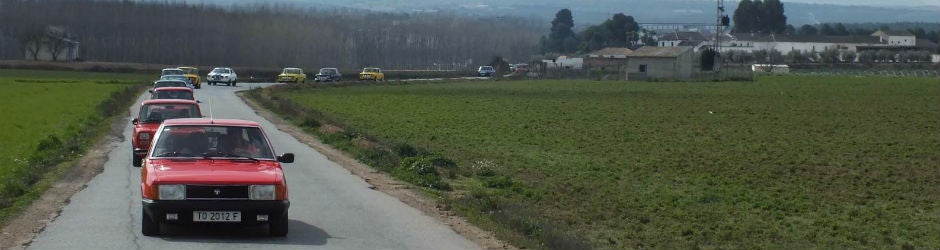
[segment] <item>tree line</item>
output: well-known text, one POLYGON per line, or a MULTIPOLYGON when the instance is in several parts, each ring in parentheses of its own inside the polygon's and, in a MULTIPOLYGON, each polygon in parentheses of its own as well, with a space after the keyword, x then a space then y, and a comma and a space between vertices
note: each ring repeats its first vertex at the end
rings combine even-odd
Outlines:
POLYGON ((374 66, 397 69, 469 67, 485 63, 495 55, 516 60, 526 60, 538 51, 539 28, 544 26, 526 19, 467 17, 455 15, 430 13, 416 14, 398 14, 344 10, 323 11, 310 9, 298 10, 289 6, 257 5, 226 8, 208 5, 189 5, 165 2, 78 0, 0 0, 0 59, 23 59, 28 41, 49 27, 66 29, 70 39, 80 42, 80 58, 89 61, 135 62, 141 63, 275 67, 299 66, 304 67, 357 67, 374 66))
POLYGON ((547 37, 543 36, 540 41, 541 53, 583 53, 591 51, 595 51, 607 47, 629 47, 634 48, 640 45, 635 43, 640 39, 641 30, 639 25, 633 17, 620 13, 615 14, 609 19, 598 25, 589 26, 579 33, 573 32, 574 22, 573 15, 569 9, 562 9, 556 13, 555 17, 551 23, 550 33, 547 37))

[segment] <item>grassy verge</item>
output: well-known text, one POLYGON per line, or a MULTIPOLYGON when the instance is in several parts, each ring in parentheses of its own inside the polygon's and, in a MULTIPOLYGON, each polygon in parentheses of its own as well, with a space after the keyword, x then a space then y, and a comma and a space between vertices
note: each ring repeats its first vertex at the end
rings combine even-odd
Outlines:
MULTIPOLYGON (((251 95, 274 110, 285 111, 303 125, 331 135, 344 135, 334 140, 359 146, 347 149, 367 163, 373 158, 404 162, 400 148, 411 148, 418 153, 452 160, 453 166, 436 166, 442 180, 450 188, 438 193, 459 213, 522 247, 550 248, 940 248, 940 218, 940 155, 940 82, 934 79, 806 77, 762 77, 753 82, 691 83, 620 83, 585 81, 532 81, 337 87, 291 87, 257 91, 251 95), (384 148, 385 156, 362 148, 384 148)), ((386 164, 399 172, 408 164, 386 164)))
POLYGON ((0 111, 5 119, 0 120, 0 212, 0 221, 4 221, 22 209, 39 196, 58 178, 59 174, 70 166, 68 162, 82 155, 86 149, 110 129, 112 118, 122 113, 143 90, 148 76, 141 75, 43 71, 0 70, 0 88, 5 89, 0 95, 0 111))

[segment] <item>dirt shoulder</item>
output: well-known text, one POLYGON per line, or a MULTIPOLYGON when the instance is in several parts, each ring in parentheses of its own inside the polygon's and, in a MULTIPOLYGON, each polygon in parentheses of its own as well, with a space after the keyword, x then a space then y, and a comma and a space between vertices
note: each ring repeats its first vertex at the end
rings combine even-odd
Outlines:
POLYGON ((57 168, 61 172, 59 177, 46 191, 19 214, 9 220, 2 230, 0 237, 0 249, 23 249, 46 227, 47 223, 55 219, 69 202, 72 196, 85 188, 88 182, 103 171, 105 163, 109 160, 108 155, 113 148, 114 142, 119 142, 124 140, 123 129, 129 121, 129 115, 119 115, 112 119, 109 132, 97 140, 82 157, 70 162, 66 162, 67 166, 57 168))
POLYGON ((259 115, 275 124, 278 129, 291 135, 303 143, 313 148, 325 156, 330 160, 339 164, 371 185, 373 189, 388 194, 434 218, 448 225, 456 232, 486 249, 518 249, 506 242, 499 240, 490 232, 482 229, 471 224, 461 217, 457 216, 451 211, 442 210, 443 205, 435 200, 422 195, 419 191, 411 189, 408 184, 394 179, 394 178, 358 161, 339 150, 323 143, 314 136, 307 133, 300 128, 287 121, 249 99, 244 97, 243 92, 238 95, 259 115))

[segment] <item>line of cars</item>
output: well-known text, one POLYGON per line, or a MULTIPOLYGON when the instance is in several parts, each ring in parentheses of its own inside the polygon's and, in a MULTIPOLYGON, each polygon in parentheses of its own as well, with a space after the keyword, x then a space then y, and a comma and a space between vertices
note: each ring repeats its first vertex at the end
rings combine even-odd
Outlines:
MULTIPOLYGON (((525 75, 529 70, 528 64, 521 63, 519 64, 509 64, 509 74, 505 75, 506 76, 521 75, 525 75)), ((477 70, 477 77, 493 77, 497 72, 493 66, 485 65, 487 66, 480 66, 477 70)))
MULTIPOLYGON (((276 78, 276 82, 281 83, 305 83, 308 79, 302 68, 295 68, 284 68, 281 73, 276 78)), ((315 76, 314 81, 317 82, 336 82, 341 81, 343 77, 339 69, 335 68, 321 68, 315 76)), ((360 71, 358 79, 361 81, 385 81, 385 76, 380 68, 368 67, 360 71)))
MULTIPOLYGON (((131 122, 134 127, 132 135, 132 165, 141 168, 141 200, 142 204, 141 231, 144 236, 159 236, 163 224, 267 225, 271 236, 285 236, 288 232, 288 209, 290 205, 286 181, 281 164, 294 162, 294 154, 275 155, 271 142, 259 123, 245 120, 207 118, 202 115, 201 102, 195 100, 194 89, 200 87, 198 75, 194 81, 187 75, 168 68, 170 75, 183 75, 191 80, 167 79, 156 80, 150 92, 150 99, 142 102, 136 116, 131 122)), ((207 79, 212 84, 225 81, 226 77, 213 77, 212 73, 207 79)), ((236 77, 227 82, 234 86, 236 77)))

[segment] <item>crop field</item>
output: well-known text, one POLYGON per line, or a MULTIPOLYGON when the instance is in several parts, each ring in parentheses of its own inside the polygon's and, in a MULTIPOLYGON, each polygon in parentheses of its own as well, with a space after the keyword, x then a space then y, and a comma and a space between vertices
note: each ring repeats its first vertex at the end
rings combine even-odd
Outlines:
MULTIPOLYGON (((4 203, 25 191, 31 181, 22 182, 22 180, 36 178, 36 165, 49 159, 38 151, 63 149, 80 150, 81 145, 68 145, 73 137, 82 137, 94 134, 99 130, 89 125, 97 125, 101 117, 99 106, 110 98, 117 92, 126 90, 130 86, 139 85, 149 77, 144 75, 43 71, 11 70, 0 70, 0 110, 2 117, 0 121, 0 184, 4 189, 0 193, 4 203)), ((55 155, 68 155, 82 152, 56 152, 55 155)), ((0 204, 4 207, 10 204, 0 204)), ((94 138, 81 138, 85 140, 94 138)))
POLYGON ((552 229, 544 224, 521 228, 486 214, 522 206, 533 212, 529 219, 547 221, 596 248, 908 248, 940 248, 940 140, 940 82, 935 79, 817 77, 764 77, 752 82, 692 83, 636 83, 584 81, 501 81, 385 86, 360 86, 303 88, 275 93, 350 128, 388 142, 406 144, 454 159, 458 169, 488 169, 503 177, 500 184, 474 175, 448 179, 456 196, 469 194, 499 201, 497 205, 469 207, 469 217, 497 232, 510 230, 529 238, 552 229))

